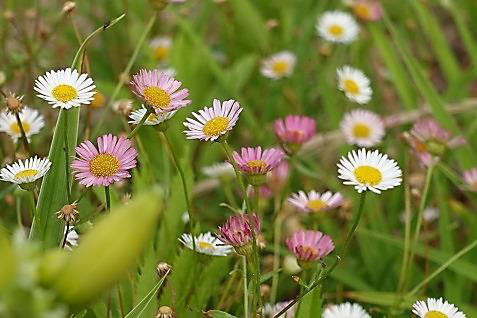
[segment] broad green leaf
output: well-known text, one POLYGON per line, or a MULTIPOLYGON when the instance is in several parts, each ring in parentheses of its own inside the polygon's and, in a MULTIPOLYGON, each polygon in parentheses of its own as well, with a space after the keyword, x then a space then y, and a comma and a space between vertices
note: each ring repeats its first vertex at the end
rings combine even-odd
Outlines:
POLYGON ((2 260, 2 264, 0 267, 0 291, 13 279, 15 274, 16 268, 16 258, 13 251, 9 240, 6 235, 2 229, 0 229, 0 253, 2 260))
MULTIPOLYGON (((346 293, 347 297, 357 301, 377 305, 390 307, 399 303, 398 299, 399 296, 395 293, 382 292, 366 291, 351 291, 346 293)), ((402 300, 401 305, 402 308, 409 308, 413 306, 411 305, 417 301, 417 297, 407 297, 402 300)))

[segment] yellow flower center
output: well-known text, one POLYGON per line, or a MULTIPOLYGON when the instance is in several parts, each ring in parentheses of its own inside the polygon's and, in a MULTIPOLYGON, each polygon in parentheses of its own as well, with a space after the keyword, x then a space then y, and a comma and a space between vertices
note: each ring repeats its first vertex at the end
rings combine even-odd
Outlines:
POLYGON ((371 16, 371 12, 369 6, 365 4, 358 4, 353 8, 354 14, 363 19, 367 19, 371 16))
POLYGON ((307 203, 306 207, 316 213, 321 211, 325 206, 326 208, 326 203, 323 201, 319 199, 314 199, 316 200, 311 200, 307 203))
POLYGON ((343 27, 339 25, 335 24, 333 25, 332 25, 328 28, 329 34, 330 32, 333 36, 338 37, 342 35, 344 31, 343 27))
POLYGON ((203 129, 203 133, 208 136, 218 136, 225 132, 228 126, 229 120, 227 117, 218 116, 210 120, 204 125, 203 129))
POLYGON ((258 168, 260 170, 266 169, 267 165, 263 160, 250 160, 252 161, 247 162, 247 166, 252 169, 258 168))
POLYGON ((147 118, 146 120, 147 122, 151 122, 151 123, 156 121, 158 119, 157 115, 151 113, 147 118))
POLYGON ((99 154, 93 158, 90 162, 90 171, 94 176, 99 177, 108 177, 114 175, 119 169, 120 163, 117 157, 113 155, 109 154, 99 154))
POLYGON ((214 249, 214 245, 208 242, 203 241, 199 241, 197 242, 196 242, 198 247, 201 249, 212 250, 214 249))
MULTIPOLYGON (((15 122, 11 124, 10 127, 11 132, 15 134, 20 134, 21 132, 20 128, 17 122, 15 122)), ((30 131, 30 127, 29 123, 25 122, 22 121, 21 123, 23 127, 25 133, 28 134, 30 131)))
POLYGON ((165 47, 157 47, 154 51, 154 55, 156 59, 160 61, 164 60, 168 57, 169 53, 169 48, 165 47))
POLYGON ((287 72, 287 71, 289 67, 288 63, 285 61, 278 61, 272 65, 272 69, 276 74, 281 75, 287 72))
POLYGON ((426 313, 425 318, 447 318, 449 317, 445 314, 441 312, 435 311, 428 311, 430 312, 426 313))
POLYGON ((164 109, 168 107, 171 100, 170 96, 166 91, 161 88, 154 86, 148 86, 144 91, 144 96, 147 103, 152 106, 156 108, 164 109))
POLYGON ((91 107, 95 108, 99 108, 103 106, 105 102, 105 96, 101 93, 98 91, 96 91, 96 92, 93 98, 94 98, 90 105, 91 107))
POLYGON ((59 101, 66 103, 78 97, 77 91, 73 86, 65 84, 60 84, 53 89, 52 92, 53 97, 59 101))
POLYGON ((15 173, 15 178, 22 179, 30 177, 33 177, 37 175, 38 174, 38 170, 32 169, 29 169, 21 171, 16 174, 15 173))
POLYGON ((307 253, 311 254, 312 257, 315 257, 318 253, 317 249, 315 247, 309 246, 303 246, 302 249, 303 254, 309 254, 307 253))
POLYGON ((360 166, 354 170, 354 174, 357 180, 362 184, 374 186, 378 185, 382 180, 382 176, 381 172, 377 169, 373 167, 365 165, 361 166, 360 166))
POLYGON ((357 138, 367 138, 370 136, 371 130, 369 126, 361 123, 358 123, 353 126, 353 136, 357 138))
POLYGON ((354 95, 359 93, 359 87, 355 81, 350 79, 346 79, 343 81, 343 85, 346 92, 354 95))

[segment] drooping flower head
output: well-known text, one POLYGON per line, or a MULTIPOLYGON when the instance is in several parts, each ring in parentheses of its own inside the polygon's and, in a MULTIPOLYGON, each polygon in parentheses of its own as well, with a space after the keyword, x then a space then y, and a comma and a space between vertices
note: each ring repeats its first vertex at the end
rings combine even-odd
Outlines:
POLYGON ((471 189, 476 192, 477 192, 477 168, 473 168, 464 172, 463 177, 464 180, 469 187, 471 189))
POLYGON ((290 151, 292 153, 296 152, 305 142, 309 141, 316 131, 316 123, 314 119, 310 117, 304 116, 290 115, 283 119, 277 119, 274 125, 275 133, 277 137, 283 145, 286 151, 290 151))
POLYGON ((342 195, 338 192, 334 194, 332 192, 328 191, 321 194, 313 190, 307 193, 306 194, 303 190, 292 194, 288 201, 303 212, 308 213, 318 213, 329 210, 333 209, 343 204, 343 199, 342 195))
POLYGON ((154 57, 160 62, 164 61, 168 59, 172 42, 171 38, 163 36, 164 37, 157 37, 151 40, 150 45, 151 49, 152 47, 154 57))
POLYGON ((253 185, 260 185, 266 182, 266 174, 277 166, 284 158, 284 154, 282 150, 277 148, 272 148, 262 151, 261 147, 252 148, 250 147, 241 147, 241 155, 237 152, 233 151, 233 158, 239 167, 239 168, 248 178, 249 183, 253 185))
POLYGON ((187 118, 183 124, 189 129, 184 131, 188 139, 196 139, 208 141, 214 141, 228 132, 234 127, 242 110, 239 103, 233 100, 227 100, 222 103, 215 98, 213 102, 213 107, 206 107, 203 109, 198 111, 198 113, 194 112, 191 114, 196 118, 187 118))
MULTIPOLYGON (((44 117, 36 110, 25 106, 19 114, 20 119, 24 132, 29 142, 32 135, 38 134, 44 125, 44 117)), ((7 133, 15 143, 21 138, 21 130, 19 126, 15 115, 8 112, 2 112, 0 115, 0 131, 7 133)))
POLYGON ((223 226, 219 227, 220 236, 219 237, 221 241, 234 247, 236 252, 241 255, 250 255, 252 248, 251 244, 253 239, 253 234, 258 235, 260 231, 260 220, 256 214, 248 215, 240 214, 242 215, 236 215, 229 217, 223 226))
POLYGON ((331 238, 319 231, 314 231, 310 230, 306 231, 301 230, 296 232, 289 238, 286 241, 288 248, 296 257, 299 261, 304 262, 310 262, 315 261, 324 257, 331 253, 335 248, 334 244, 331 238))
POLYGON ((385 134, 384 123, 378 115, 370 111, 362 109, 357 109, 345 114, 343 119, 339 125, 347 143, 352 145, 356 145, 360 147, 372 147, 378 145, 382 140, 385 134))
POLYGON ((150 70, 141 69, 138 74, 134 75, 130 83, 130 85, 132 92, 147 104, 154 108, 155 112, 158 113, 174 111, 186 106, 192 102, 187 99, 189 93, 187 89, 179 89, 182 83, 167 75, 157 70, 150 70))
POLYGON ((382 10, 381 6, 378 1, 374 0, 356 0, 352 6, 352 10, 355 15, 360 19, 366 21, 375 21, 379 20, 382 16, 382 10))
POLYGON ((35 156, 22 161, 21 159, 14 163, 5 167, 0 170, 0 180, 20 185, 24 189, 28 190, 33 189, 36 181, 44 176, 50 169, 51 163, 47 158, 39 158, 35 156))
POLYGON ((92 79, 86 74, 80 74, 75 70, 68 68, 67 69, 55 71, 53 70, 42 76, 39 76, 35 82, 34 90, 39 93, 37 96, 47 101, 53 108, 60 107, 66 109, 83 105, 89 104, 93 101, 95 93, 95 86, 92 79))
POLYGON ((113 183, 131 176, 129 170, 136 167, 136 158, 138 154, 132 143, 129 139, 118 137, 109 134, 97 138, 98 147, 96 148, 91 141, 87 140, 75 148, 77 157, 70 165, 79 183, 88 187, 93 186, 108 186, 113 183))
POLYGON ((343 91, 348 99, 359 104, 364 104, 368 103, 371 99, 372 95, 372 90, 370 86, 370 81, 363 72, 350 66, 346 65, 342 67, 337 69, 337 73, 338 85, 339 90, 343 91))
MULTIPOLYGON (((209 232, 204 233, 198 235, 200 236, 195 237, 195 250, 200 253, 208 255, 217 256, 226 256, 231 253, 232 247, 224 243, 209 232)), ((188 249, 194 250, 193 239, 192 234, 184 233, 179 239, 180 242, 185 245, 188 249)))
POLYGON ((283 51, 273 55, 263 61, 260 71, 263 76, 273 79, 278 79, 290 76, 293 72, 295 66, 296 60, 295 55, 291 52, 287 51, 283 51))
POLYGON ((359 32, 359 27, 353 16, 345 12, 341 11, 327 11, 319 17, 316 25, 316 29, 319 35, 326 40, 331 42, 347 44, 355 40, 359 32))
MULTIPOLYGON (((268 303, 263 306, 263 314, 265 318, 272 318, 274 317, 284 309, 292 302, 290 301, 283 301, 285 302, 281 302, 274 304, 272 304, 268 303)), ((288 318, 292 318, 295 317, 296 308, 296 304, 286 311, 287 312, 280 317, 288 318)))
POLYGON ((328 306, 324 309, 322 317, 325 318, 371 318, 371 316, 365 311, 361 305, 354 303, 354 304, 347 302, 341 304, 328 306))
MULTIPOLYGON (((170 111, 172 112, 156 113, 151 113, 143 124, 146 125, 154 126, 162 123, 168 120, 174 116, 176 112, 177 111, 170 111)), ((129 123, 131 124, 138 125, 147 112, 147 109, 143 106, 145 105, 141 105, 141 108, 130 113, 129 116, 130 120, 129 123)))
POLYGON ((426 301, 417 301, 413 306, 413 313, 422 318, 466 318, 466 315, 462 312, 454 305, 445 301, 441 298, 437 299, 431 298, 427 298, 426 301))
POLYGON ((233 167, 231 163, 227 162, 219 162, 221 163, 216 163, 202 168, 202 173, 211 178, 232 178, 235 176, 235 172, 233 167))
POLYGON ((402 171, 394 160, 388 158, 387 154, 381 154, 378 150, 372 151, 363 148, 357 151, 353 151, 348 154, 347 158, 343 156, 338 164, 338 178, 344 180, 343 184, 348 185, 353 185, 356 190, 360 193, 369 190, 379 194, 384 190, 390 189, 401 184, 402 171))

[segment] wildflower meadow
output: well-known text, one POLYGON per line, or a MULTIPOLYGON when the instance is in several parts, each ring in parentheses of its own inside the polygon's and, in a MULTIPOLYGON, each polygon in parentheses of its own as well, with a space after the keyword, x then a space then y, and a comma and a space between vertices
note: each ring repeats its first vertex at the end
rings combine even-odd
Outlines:
POLYGON ((176 318, 199 317, 226 318, 406 318, 477 318, 477 2, 473 0, 82 0, 1 0, 0 13, 0 318, 176 318))

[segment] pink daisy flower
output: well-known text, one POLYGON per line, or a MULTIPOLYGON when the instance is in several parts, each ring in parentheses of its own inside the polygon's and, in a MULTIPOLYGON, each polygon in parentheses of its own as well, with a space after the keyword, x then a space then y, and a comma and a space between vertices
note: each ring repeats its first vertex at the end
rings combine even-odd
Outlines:
MULTIPOLYGON (((316 130, 316 124, 314 119, 306 116, 289 115, 284 119, 276 119, 274 126, 276 135, 280 140, 284 144, 285 144, 289 147, 295 148, 300 146, 309 140, 315 134, 316 130)), ((290 149, 295 151, 299 149, 297 149, 290 149)))
POLYGON ((78 158, 71 163, 71 167, 79 183, 88 187, 93 185, 98 186, 108 186, 113 183, 131 176, 128 170, 136 167, 136 158, 138 154, 132 143, 129 139, 121 138, 109 134, 97 138, 98 149, 95 147, 91 141, 87 140, 75 148, 78 158))
POLYGON ((378 1, 372 0, 357 0, 352 6, 353 13, 359 18, 365 21, 375 21, 379 20, 382 16, 382 10, 381 6, 378 1))
POLYGON ((472 169, 465 171, 463 175, 464 180, 467 184, 473 191, 477 192, 477 168, 472 168, 472 169))
POLYGON ((333 241, 329 236, 325 235, 321 232, 317 231, 305 231, 301 230, 294 233, 291 237, 286 240, 286 243, 290 251, 296 256, 298 260, 308 262, 317 260, 329 254, 333 251, 335 247, 333 241))
POLYGON ((233 246, 237 253, 243 255, 250 255, 251 251, 251 244, 253 237, 254 232, 256 236, 260 231, 260 220, 256 214, 248 215, 240 214, 242 215, 235 215, 228 218, 226 222, 223 226, 219 227, 219 239, 225 243, 229 245, 233 246), (252 219, 252 226, 250 223, 250 219, 252 219))
POLYGON ((154 108, 156 113, 160 113, 174 111, 186 106, 192 102, 187 99, 189 93, 187 89, 179 89, 182 83, 176 80, 172 77, 156 69, 151 71, 143 69, 138 74, 134 75, 130 83, 130 85, 132 92, 147 104, 154 108))
POLYGON ((290 168, 287 160, 282 160, 267 176, 267 183, 272 190, 277 193, 280 192, 285 185, 288 179, 290 171, 290 168))
POLYGON ((249 147, 241 147, 241 155, 237 152, 233 151, 233 158, 239 167, 239 169, 247 176, 247 180, 251 185, 257 186, 266 183, 266 174, 276 167, 281 162, 284 157, 284 154, 282 150, 277 148, 273 148, 267 149, 262 152, 262 148, 260 147, 253 148, 249 147))
POLYGON ((317 191, 311 190, 308 194, 303 191, 299 191, 298 193, 293 193, 288 200, 289 202, 302 211, 306 213, 317 213, 333 209, 343 204, 343 196, 338 192, 334 194, 329 191, 321 194, 317 191))

